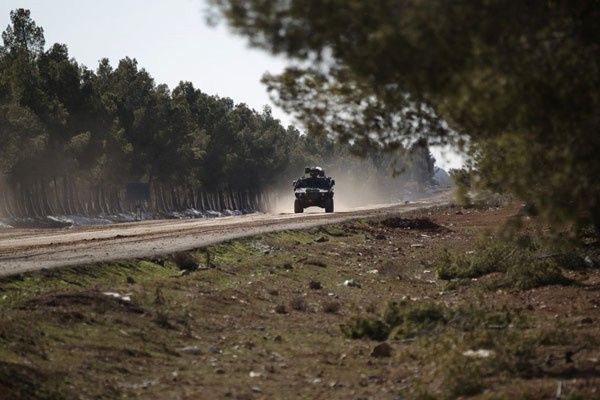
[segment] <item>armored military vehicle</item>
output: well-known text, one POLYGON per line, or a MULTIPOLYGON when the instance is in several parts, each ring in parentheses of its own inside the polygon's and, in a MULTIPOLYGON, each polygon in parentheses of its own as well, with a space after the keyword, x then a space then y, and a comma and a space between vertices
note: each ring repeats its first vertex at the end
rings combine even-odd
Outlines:
POLYGON ((324 170, 319 167, 305 167, 305 176, 294 181, 293 184, 295 196, 294 209, 294 213, 302 213, 305 208, 314 206, 324 208, 326 213, 330 213, 334 211, 334 206, 333 195, 334 197, 333 187, 336 181, 326 176, 324 170))

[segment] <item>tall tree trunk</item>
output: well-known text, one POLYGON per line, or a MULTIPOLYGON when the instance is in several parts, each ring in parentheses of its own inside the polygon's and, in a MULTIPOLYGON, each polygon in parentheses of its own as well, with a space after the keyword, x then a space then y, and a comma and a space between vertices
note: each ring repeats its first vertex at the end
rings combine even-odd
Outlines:
POLYGON ((61 211, 64 216, 66 213, 63 202, 60 199, 59 190, 56 177, 53 178, 53 183, 55 198, 56 205, 60 213, 61 211))
POLYGON ((81 203, 80 197, 78 192, 79 191, 75 189, 77 188, 73 188, 73 194, 75 202, 75 211, 76 215, 82 215, 83 213, 83 207, 81 203))
POLYGON ((165 199, 164 189, 163 188, 161 184, 160 189, 160 195, 162 212, 165 213, 168 211, 167 206, 165 199))
POLYGON ((206 191, 205 189, 201 187, 200 189, 200 193, 201 207, 202 211, 207 211, 205 210, 209 209, 208 203, 206 195, 206 191))
POLYGON ((197 200, 197 198, 193 187, 191 186, 189 186, 189 192, 190 196, 191 208, 195 209, 196 210, 198 209, 197 200))
POLYGON ((210 210, 215 211, 217 211, 216 202, 216 196, 215 192, 211 192, 208 194, 209 196, 210 210))
POLYGON ((55 211, 51 204, 50 203, 48 193, 49 189, 49 185, 47 184, 42 180, 40 180, 40 182, 42 193, 42 200, 44 207, 46 216, 47 215, 55 215, 55 211))
POLYGON ((236 204, 234 195, 233 191, 231 187, 230 186, 228 191, 230 204, 232 210, 238 210, 238 208, 236 204))
POLYGON ((17 214, 17 217, 21 218, 24 217, 26 212, 25 205, 23 202, 22 190, 21 185, 17 184, 16 184, 14 189, 15 193, 15 202, 17 214))
POLYGON ((178 198, 177 193, 177 189, 176 191, 175 187, 171 187, 171 199, 173 207, 172 211, 178 211, 180 210, 178 198))
POLYGON ((14 218, 14 213, 11 206, 9 196, 7 193, 9 192, 8 190, 4 190, 2 191, 3 199, 3 205, 4 215, 7 217, 14 218))
POLYGON ((30 211, 28 216, 31 216, 40 217, 40 214, 38 209, 36 206, 37 200, 37 196, 35 192, 35 185, 28 184, 26 189, 27 203, 29 206, 30 211))
POLYGON ((67 205, 68 211, 70 215, 74 215, 76 213, 75 208, 73 192, 73 188, 72 181, 70 175, 65 176, 65 196, 67 199, 67 205))

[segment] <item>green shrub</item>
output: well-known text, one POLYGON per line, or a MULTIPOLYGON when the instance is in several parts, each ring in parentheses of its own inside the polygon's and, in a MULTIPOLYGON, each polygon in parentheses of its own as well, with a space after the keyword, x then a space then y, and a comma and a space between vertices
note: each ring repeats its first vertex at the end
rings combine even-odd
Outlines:
POLYGON ((491 284, 492 289, 503 287, 514 288, 520 290, 527 290, 540 287, 552 285, 568 285, 574 282, 563 276, 561 270, 557 266, 550 263, 534 263, 522 265, 515 265, 510 268, 504 276, 491 284))
POLYGON ((488 288, 493 289, 505 288, 510 289, 527 290, 548 285, 567 285, 573 283, 562 275, 561 268, 577 269, 588 268, 593 265, 578 249, 561 247, 556 242, 536 240, 526 235, 515 235, 508 239, 488 239, 480 240, 476 245, 476 249, 468 254, 451 254, 446 250, 438 259, 436 266, 438 278, 450 281, 446 288, 450 291, 466 284, 472 279, 487 275, 495 271, 504 275, 488 284, 488 288))
POLYGON ((430 303, 421 303, 408 300, 403 300, 399 302, 391 301, 386 304, 382 312, 381 318, 366 317, 354 317, 347 323, 342 325, 342 331, 347 337, 354 338, 370 338, 376 340, 384 340, 388 338, 398 339, 412 337, 429 333, 435 329, 438 325, 442 325, 446 323, 445 311, 443 307, 430 303))
POLYGON ((340 325, 341 330, 344 335, 349 338, 355 339, 368 338, 373 340, 382 341, 386 340, 390 332, 390 327, 378 318, 371 318, 353 317, 346 323, 340 325))

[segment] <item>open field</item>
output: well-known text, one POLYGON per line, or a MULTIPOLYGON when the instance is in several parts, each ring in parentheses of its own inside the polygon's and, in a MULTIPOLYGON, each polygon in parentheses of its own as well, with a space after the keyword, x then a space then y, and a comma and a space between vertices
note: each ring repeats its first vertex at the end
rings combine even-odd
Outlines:
POLYGON ((320 227, 261 234, 180 253, 70 267, 4 277, 0 281, 0 398, 19 399, 123 398, 166 399, 288 399, 443 399, 466 398, 493 399, 600 399, 600 273, 597 260, 587 268, 561 268, 560 279, 525 290, 502 284, 505 274, 496 271, 475 278, 447 281, 438 277, 445 254, 472 254, 481 235, 493 236, 497 227, 519 210, 518 205, 481 210, 442 206, 408 213, 354 219, 320 227))

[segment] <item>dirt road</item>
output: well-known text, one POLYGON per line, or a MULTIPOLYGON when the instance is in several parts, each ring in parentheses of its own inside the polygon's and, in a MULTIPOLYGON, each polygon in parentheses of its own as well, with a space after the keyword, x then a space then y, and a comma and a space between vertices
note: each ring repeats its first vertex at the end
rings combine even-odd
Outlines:
POLYGON ((7 229, 0 231, 0 275, 7 275, 35 270, 129 258, 149 257, 196 248, 236 238, 281 230, 308 228, 325 224, 338 223, 346 220, 379 216, 392 213, 405 212, 420 208, 448 202, 450 198, 450 193, 442 193, 425 200, 408 204, 384 205, 358 208, 347 211, 326 214, 321 211, 302 214, 257 214, 211 219, 159 220, 99 226, 90 226, 61 229, 7 229))

